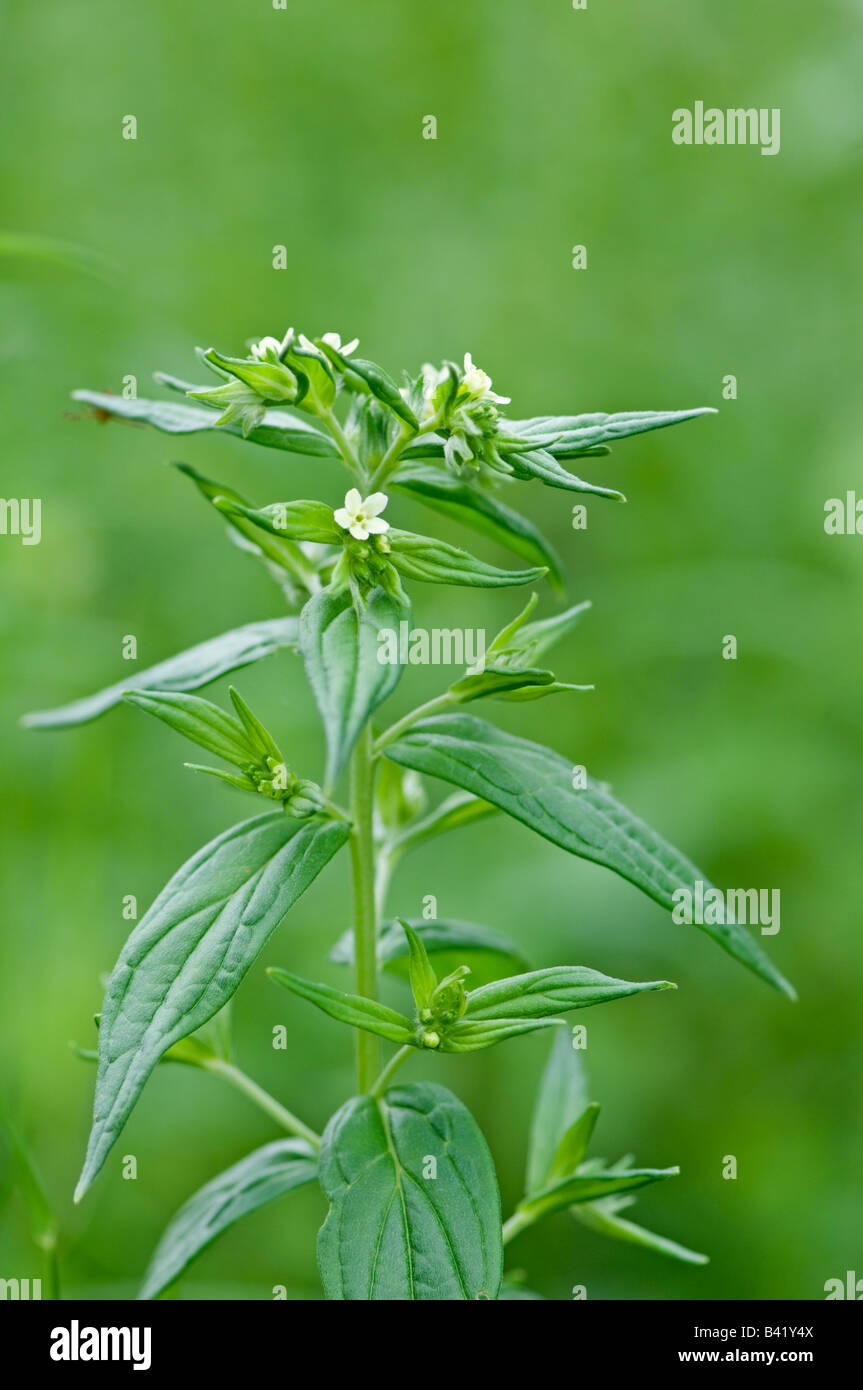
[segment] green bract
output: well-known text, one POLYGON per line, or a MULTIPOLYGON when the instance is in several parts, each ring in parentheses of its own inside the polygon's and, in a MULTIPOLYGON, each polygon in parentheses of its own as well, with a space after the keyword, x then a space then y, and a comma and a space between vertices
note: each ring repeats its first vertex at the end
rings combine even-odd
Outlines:
MULTIPOLYGON (((566 640, 590 604, 539 610, 541 588, 501 629, 481 658, 442 678, 437 696, 391 722, 380 711, 404 674, 413 582, 493 589, 548 582, 559 599, 563 589, 562 562, 520 506, 526 483, 620 500, 618 489, 576 476, 569 463, 608 454, 610 443, 705 414, 702 410, 517 418, 470 354, 395 377, 332 332, 313 338, 291 329, 282 337, 263 337, 245 355, 199 350, 199 364, 216 378, 205 386, 157 374, 173 398, 147 401, 78 390, 98 418, 135 420, 170 434, 222 433, 281 451, 327 460, 325 497, 294 497, 287 459, 275 500, 255 499, 178 462, 235 544, 262 563, 290 612, 228 632, 53 711, 29 715, 25 723, 40 728, 84 723, 125 700, 204 749, 224 766, 189 765, 266 800, 267 812, 225 830, 180 868, 134 927, 112 971, 100 1013, 94 1118, 77 1198, 94 1182, 157 1063, 179 1060, 236 1086, 288 1135, 251 1152, 188 1198, 159 1241, 140 1294, 151 1299, 175 1283, 200 1251, 239 1218, 317 1176, 329 1206, 317 1247, 326 1297, 359 1300, 464 1300, 535 1297, 502 1280, 503 1244, 534 1222, 565 1207, 594 1230, 694 1264, 705 1258, 620 1217, 634 1191, 678 1172, 588 1157, 597 1116, 563 1014, 630 996, 675 988, 665 979, 631 983, 573 963, 527 968, 528 923, 515 942, 494 927, 445 918, 383 918, 392 874, 413 850, 501 811, 570 853, 616 871, 665 909, 702 876, 691 862, 559 753, 504 732, 460 708, 481 700, 531 701, 592 686, 573 683, 568 655, 552 670, 547 654, 566 640), (314 879, 344 845, 349 845, 353 888, 352 925, 331 950, 333 967, 353 969, 351 991, 272 967, 274 981, 350 1029, 356 1045, 356 1090, 328 1121, 322 1137, 235 1066, 227 1005, 267 942, 314 879), (402 1063, 434 1069, 433 1053, 457 1057, 546 1027, 557 1033, 534 1110, 524 1197, 504 1224, 492 1155, 474 1119, 452 1092, 427 1080, 390 1085, 402 1063), (212 701, 192 692, 283 648, 302 656, 284 664, 290 692, 306 673, 323 725, 327 766, 316 767, 289 727, 270 730, 235 689, 212 701), (404 500, 518 556, 519 568, 398 525, 404 500), (392 1005, 378 997, 382 969, 399 995, 392 1005), (346 489, 332 487, 330 463, 344 464, 346 489), (453 784, 453 793, 434 803, 435 780, 453 784), (381 1040, 395 1049, 384 1062, 381 1040)), ((703 926, 731 956, 788 994, 790 987, 741 925, 703 926)), ((321 957, 342 924, 321 922, 321 957)), ((40 1230, 54 1227, 34 1198, 40 1230)))

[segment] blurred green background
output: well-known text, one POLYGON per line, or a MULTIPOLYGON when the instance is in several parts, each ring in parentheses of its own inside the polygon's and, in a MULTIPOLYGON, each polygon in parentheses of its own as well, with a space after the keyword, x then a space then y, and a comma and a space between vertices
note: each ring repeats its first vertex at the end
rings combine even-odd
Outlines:
MULTIPOLYGON (((119 392, 128 373, 147 396, 154 368, 195 377, 194 344, 235 352, 260 333, 339 330, 392 370, 471 351, 517 414, 719 405, 719 415, 623 443, 583 472, 626 491, 629 506, 591 501, 587 532, 570 529, 570 495, 532 485, 517 496, 562 552, 571 597, 595 606, 556 663, 562 678, 596 683, 593 693, 483 712, 585 764, 724 886, 781 888, 783 930, 764 944, 801 993, 794 1006, 613 875, 569 857, 501 817, 424 850, 398 872, 390 906, 413 915, 432 892, 442 914, 488 923, 514 936, 536 966, 575 961, 633 979, 672 977, 681 988, 586 1014, 592 1095, 604 1105, 592 1151, 683 1171, 640 1197, 634 1218, 712 1256, 695 1269, 590 1234, 564 1213, 518 1239, 509 1261, 553 1299, 584 1283, 590 1298, 819 1298, 826 1279, 863 1267, 860 1212, 862 938, 859 927, 863 539, 824 535, 823 502, 860 484, 861 8, 850 0, 778 7, 769 0, 623 0, 574 12, 568 0, 441 0, 436 4, 293 0, 280 12, 268 0, 3 4, 2 230, 74 242, 106 264, 102 277, 44 260, 0 257, 2 496, 43 498, 42 544, 0 536, 3 924, 0 940, 1 1078, 61 1218, 64 1289, 71 1297, 130 1297, 167 1218, 197 1186, 275 1132, 264 1117, 215 1079, 178 1067, 157 1070, 92 1194, 75 1210, 70 1197, 85 1147, 94 1073, 66 1044, 92 1045, 101 984, 126 935, 120 900, 132 892, 144 908, 179 864, 211 836, 251 812, 237 794, 186 773, 180 740, 128 708, 67 734, 24 733, 17 717, 122 679, 121 638, 135 633, 143 666, 232 626, 281 612, 280 596, 253 562, 226 545, 219 522, 167 461, 181 458, 260 501, 343 493, 338 467, 210 437, 171 439, 142 428, 87 422, 67 398, 77 385, 119 392), (782 153, 672 145, 671 110, 700 99, 708 105, 782 108, 782 153), (588 246, 588 270, 570 268, 574 244, 588 246), (124 1154, 138 1157, 138 1181, 122 1181, 124 1154), (424 115, 438 117, 438 141, 420 138, 424 115), (289 247, 288 269, 272 270, 273 245, 289 247), (725 375, 738 377, 738 400, 720 399, 725 375), (738 660, 721 659, 724 635, 738 637, 738 660), (724 1155, 737 1156, 738 1180, 721 1179, 724 1155), (137 116, 138 140, 120 138, 125 115, 137 116)), ((340 983, 326 952, 347 924, 347 858, 343 855, 283 924, 237 998, 235 1021, 239 1063, 317 1127, 352 1090, 350 1035, 265 979, 267 962, 340 983), (289 1028, 289 1052, 271 1049, 276 1023, 289 1028)), ((310 1188, 240 1224, 198 1262, 183 1285, 183 1297, 319 1297, 313 1245, 324 1201, 310 1188)), ((536 1037, 462 1060, 417 1059, 405 1073, 451 1083, 477 1116, 497 1161, 506 1209, 519 1197, 532 1095, 548 1042, 536 1037)), ((310 776, 321 769, 322 740, 298 659, 284 653, 242 673, 238 685, 310 776)), ((520 597, 427 587, 414 593, 420 623, 500 627, 520 597)), ((18 1197, 0 1168, 0 1276, 39 1276, 18 1197)), ((399 501, 391 518, 462 542, 500 564, 504 553, 399 501)), ((392 702, 395 714, 436 692, 441 672, 411 669, 392 702)))

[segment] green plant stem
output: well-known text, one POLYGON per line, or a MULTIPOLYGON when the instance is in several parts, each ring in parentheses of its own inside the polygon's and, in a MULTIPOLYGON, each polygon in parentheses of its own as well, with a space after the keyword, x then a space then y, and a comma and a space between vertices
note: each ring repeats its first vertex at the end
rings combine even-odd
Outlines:
POLYGON ((321 1141, 320 1136, 301 1121, 251 1078, 234 1065, 219 1058, 212 1058, 201 1064, 205 1070, 215 1073, 244 1094, 288 1132, 305 1139, 315 1148, 319 1148, 321 1141))
POLYGON ((338 419, 333 410, 331 409, 319 413, 336 442, 343 460, 355 477, 365 486, 367 481, 367 475, 353 451, 338 419))
POLYGON ((406 1045, 398 1050, 383 1069, 372 1087, 371 1094, 375 1096, 383 1095, 394 1074, 408 1057, 418 1049, 410 1045, 406 1045))
POLYGON ((369 485, 372 490, 383 486, 398 464, 403 450, 410 441, 416 437, 417 431, 407 424, 403 423, 395 439, 385 454, 370 480, 369 485))
POLYGON ((452 697, 449 690, 417 707, 392 725, 380 736, 374 746, 375 757, 379 754, 405 731, 421 718, 452 703, 452 697))
POLYGON ((504 1246, 523 1230, 533 1224, 534 1218, 529 1213, 522 1211, 517 1211, 503 1224, 502 1235, 504 1246))
MULTIPOLYGON (((370 999, 377 999, 377 915, 375 889, 375 862, 373 832, 374 773, 371 725, 367 723, 356 744, 350 763, 350 814, 353 828, 350 837, 354 898, 354 945, 357 994, 370 999)), ((360 1030, 356 1035, 357 1079, 360 1094, 371 1090, 380 1067, 380 1042, 376 1036, 360 1030)))

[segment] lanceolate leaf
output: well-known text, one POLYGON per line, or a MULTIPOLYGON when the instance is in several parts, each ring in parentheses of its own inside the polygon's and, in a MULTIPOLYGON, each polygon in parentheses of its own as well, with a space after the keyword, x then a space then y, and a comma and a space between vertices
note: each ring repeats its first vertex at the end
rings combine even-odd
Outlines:
POLYGON ((254 509, 230 500, 229 495, 216 499, 216 506, 231 520, 246 520, 254 529, 252 533, 257 543, 262 545, 262 540, 256 532, 264 531, 273 537, 327 544, 340 544, 341 534, 334 521, 332 509, 324 503, 311 500, 301 500, 275 504, 259 509, 254 509))
POLYGON ((443 833, 475 822, 497 812, 498 808, 490 803, 465 792, 456 792, 426 816, 408 826, 390 845, 390 856, 394 859, 443 833))
POLYGON ((256 751, 250 744, 245 730, 239 721, 208 700, 185 693, 168 693, 156 690, 142 690, 126 693, 127 702, 158 718, 179 733, 230 763, 243 767, 256 760, 256 751))
POLYGON ((434 511, 449 517, 504 545, 530 563, 548 568, 550 581, 561 587, 560 561, 551 545, 531 522, 503 503, 493 494, 482 488, 474 487, 451 474, 432 466, 414 464, 400 467, 388 486, 422 503, 434 511))
POLYGON ((322 983, 311 982, 278 967, 271 967, 266 973, 287 990, 312 1003, 332 1017, 353 1027, 373 1033, 399 1045, 417 1045, 415 1030, 409 1019, 377 1001, 361 996, 345 993, 322 983))
POLYGON ((24 715, 22 722, 25 726, 35 728, 60 728, 90 721, 119 703, 127 691, 143 689, 157 689, 161 691, 185 691, 197 689, 234 670, 250 664, 284 647, 297 650, 299 636, 298 620, 294 616, 249 624, 206 641, 143 671, 129 670, 121 681, 95 694, 56 709, 24 715))
POLYGON ((380 661, 382 647, 377 634, 386 629, 398 634, 400 621, 410 621, 410 606, 377 587, 363 600, 353 601, 349 592, 321 591, 309 600, 300 616, 300 643, 307 673, 323 721, 328 751, 327 780, 331 785, 342 770, 367 719, 396 686, 403 670, 400 664, 380 661))
POLYGON ((561 1031, 555 1038, 541 1079, 532 1121, 526 1179, 526 1192, 530 1194, 548 1185, 553 1171, 555 1158, 563 1138, 587 1107, 589 1099, 586 1078, 579 1051, 573 1048, 571 1034, 561 1031))
POLYGON ((383 1301, 496 1299, 500 1288, 502 1261, 500 1201, 494 1166, 484 1138, 465 1106, 440 1085, 420 1083, 390 1089, 382 1099, 354 1097, 332 1118, 324 1134, 320 1156, 320 1178, 331 1207, 318 1239, 318 1258, 327 1298, 335 1300, 383 1301))
MULTIPOLYGON (((216 427, 220 412, 203 406, 172 401, 153 401, 142 399, 127 399, 109 394, 78 389, 72 397, 112 416, 139 421, 171 434, 188 434, 206 431, 242 436, 241 424, 237 423, 216 427)), ((321 457, 338 458, 338 450, 330 437, 300 417, 295 417, 282 410, 267 410, 260 424, 250 430, 247 438, 255 443, 292 452, 321 457)))
POLYGON ((176 873, 128 938, 109 981, 99 1027, 99 1059, 93 1123, 86 1160, 75 1198, 79 1200, 95 1178, 156 1063, 170 1046, 202 1026, 230 999, 265 943, 288 911, 348 837, 348 823, 318 819, 299 821, 279 811, 259 816, 230 829, 202 849, 176 873))
POLYGON ((561 1027, 563 1020, 552 1018, 512 1018, 472 1020, 466 1017, 457 1023, 443 1037, 438 1048, 441 1052, 464 1053, 485 1049, 506 1040, 545 1028, 561 1027))
POLYGON ((534 449, 523 452, 508 454, 508 460, 515 470, 516 476, 524 480, 536 478, 548 486, 572 492, 593 494, 618 501, 625 501, 623 494, 616 490, 588 483, 565 469, 550 452, 540 449, 534 449))
POLYGON ((555 1155, 551 1178, 560 1179, 575 1173, 585 1156, 599 1113, 599 1106, 591 1103, 566 1132, 561 1140, 555 1155))
POLYGON ((613 1209, 615 1198, 576 1204, 571 1207, 572 1215, 590 1229, 605 1236, 630 1243, 688 1264, 701 1265, 709 1262, 708 1256, 690 1249, 670 1239, 657 1234, 635 1223, 620 1217, 613 1209))
POLYGON ((528 420, 503 422, 507 433, 526 437, 533 442, 532 447, 542 447, 558 457, 575 457, 629 436, 686 421, 708 413, 716 413, 712 408, 696 408, 682 411, 642 411, 611 414, 597 413, 574 416, 556 416, 538 417, 528 420))
MULTIPOLYGON (((572 765, 561 756, 537 744, 498 730, 481 719, 465 714, 444 714, 419 721, 385 750, 386 756, 401 764, 447 780, 491 802, 544 837, 572 853, 611 868, 668 909, 675 905, 673 894, 682 888, 694 894, 696 881, 708 887, 705 877, 693 864, 590 778, 583 789, 573 789, 572 765)), ((726 951, 772 985, 793 997, 793 990, 742 926, 729 922, 699 926, 726 951)))
POLYGON ((139 1295, 140 1300, 154 1299, 178 1278, 193 1260, 223 1232, 245 1215, 274 1201, 294 1189, 312 1181, 318 1176, 316 1155, 310 1144, 300 1139, 286 1139, 272 1142, 256 1150, 217 1176, 198 1191, 180 1208, 167 1227, 150 1262, 139 1295))
POLYGON ((506 570, 487 564, 467 552, 439 540, 391 528, 387 537, 391 548, 389 559, 396 570, 406 578, 432 583, 440 583, 487 588, 511 587, 535 581, 546 573, 545 567, 520 570, 506 570))
POLYGON ((205 477, 188 464, 177 462, 174 466, 192 480, 202 495, 225 517, 235 536, 240 536, 265 558, 280 568, 300 578, 306 588, 317 587, 316 571, 288 530, 278 535, 264 533, 255 522, 256 512, 247 507, 243 497, 234 490, 205 477))
POLYGON ((529 1213, 535 1219, 578 1203, 595 1201, 613 1194, 630 1191, 679 1174, 679 1168, 673 1167, 666 1169, 619 1169, 594 1172, 577 1173, 552 1184, 523 1200, 517 1210, 529 1213))
POLYGON ((643 992, 677 988, 668 981, 632 982, 615 979, 580 965, 548 968, 510 977, 468 992, 465 1021, 512 1018, 542 1018, 643 992))

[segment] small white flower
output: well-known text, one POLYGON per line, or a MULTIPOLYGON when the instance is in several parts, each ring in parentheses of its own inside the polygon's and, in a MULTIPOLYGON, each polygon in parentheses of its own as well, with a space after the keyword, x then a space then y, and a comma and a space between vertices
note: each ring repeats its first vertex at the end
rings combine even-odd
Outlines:
POLYGON ((258 361, 263 361, 272 360, 273 357, 278 358, 282 348, 282 344, 278 340, 271 336, 265 336, 252 346, 251 351, 251 356, 258 361))
POLYGON ((472 400, 484 400, 499 404, 507 404, 511 403, 511 398, 504 397, 492 391, 492 380, 486 372, 475 366, 470 353, 466 353, 464 359, 464 374, 461 386, 467 390, 472 400))
POLYGON ((356 540, 367 540, 370 534, 384 534, 389 528, 389 524, 378 515, 387 507, 388 499, 384 493, 378 491, 363 500, 357 488, 352 488, 346 494, 344 507, 334 510, 334 518, 337 524, 348 531, 356 540))
POLYGON ((348 356, 358 347, 360 339, 356 338, 347 343, 342 345, 339 333, 330 332, 323 334, 321 340, 343 356, 348 356))
POLYGON ((304 334, 300 333, 298 339, 300 347, 307 353, 321 359, 323 355, 318 347, 304 334))

